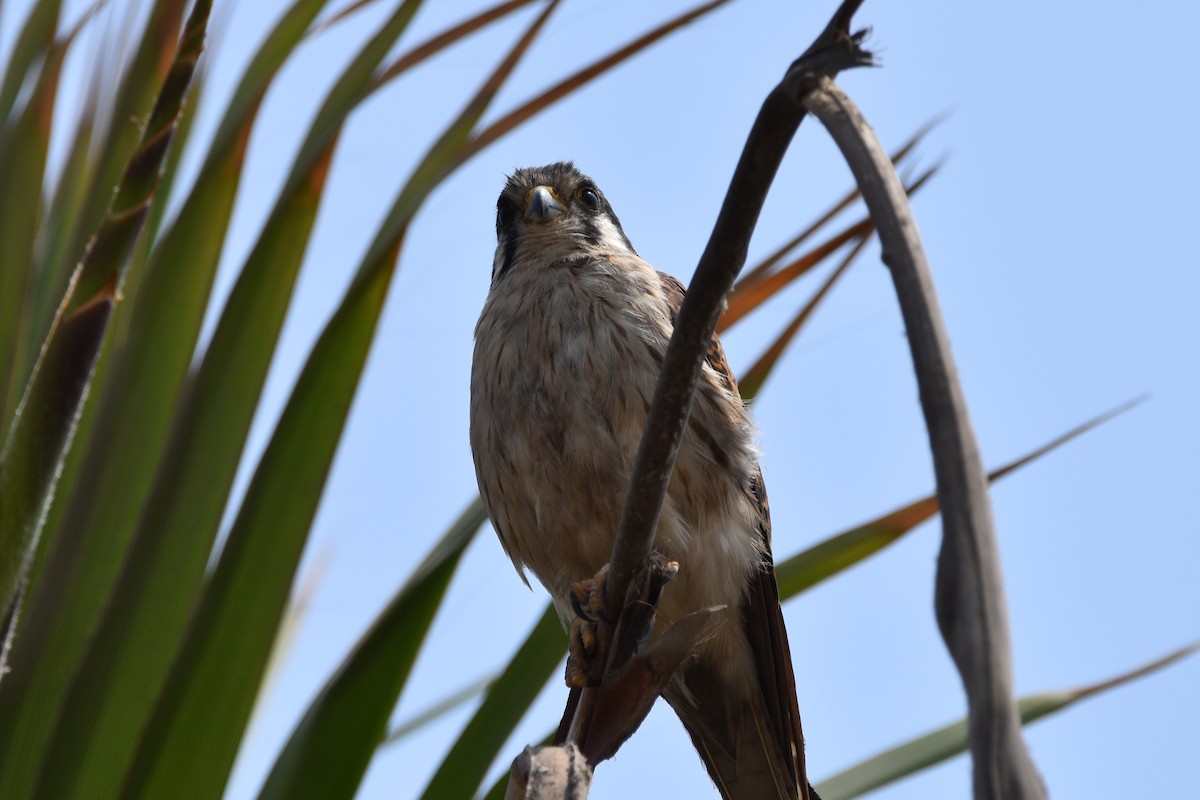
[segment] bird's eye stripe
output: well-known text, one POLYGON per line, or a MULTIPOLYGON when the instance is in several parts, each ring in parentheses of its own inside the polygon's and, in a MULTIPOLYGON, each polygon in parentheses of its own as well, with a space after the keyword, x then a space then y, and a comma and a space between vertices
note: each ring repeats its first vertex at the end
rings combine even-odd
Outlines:
POLYGON ((514 263, 516 259, 518 239, 512 235, 502 238, 503 250, 503 258, 492 277, 494 282, 498 280, 507 273, 514 263))
POLYGON ((510 203, 501 200, 497 207, 497 217, 496 219, 498 231, 511 225, 515 216, 515 211, 510 203))

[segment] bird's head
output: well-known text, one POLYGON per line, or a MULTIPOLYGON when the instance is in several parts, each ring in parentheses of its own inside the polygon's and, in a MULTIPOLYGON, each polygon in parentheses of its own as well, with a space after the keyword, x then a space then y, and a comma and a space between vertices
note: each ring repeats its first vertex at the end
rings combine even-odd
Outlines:
POLYGON ((498 243, 493 270, 493 281, 497 281, 514 269, 539 268, 588 255, 618 252, 634 254, 633 249, 609 203, 594 182, 568 162, 558 162, 540 167, 518 169, 509 179, 497 202, 496 226, 498 243))

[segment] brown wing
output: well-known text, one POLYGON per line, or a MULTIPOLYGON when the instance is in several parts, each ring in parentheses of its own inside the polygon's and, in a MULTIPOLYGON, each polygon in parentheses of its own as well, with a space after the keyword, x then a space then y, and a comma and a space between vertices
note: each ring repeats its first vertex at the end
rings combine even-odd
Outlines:
MULTIPOLYGON (((726 359, 723 348, 718 338, 714 335, 705 356, 706 361, 715 371, 724 388, 737 393, 737 387, 735 379, 726 359)), ((670 313, 670 317, 673 327, 686 294, 686 290, 680 281, 669 274, 659 271, 658 275, 662 281, 670 313)))
POLYGON ((763 692, 770 722, 788 758, 801 799, 820 800, 807 782, 803 736, 790 649, 780 603, 771 550, 769 507, 761 472, 756 477, 753 489, 759 508, 759 531, 766 545, 763 567, 752 580, 742 612, 743 623, 753 651, 760 655, 756 660, 760 688, 763 692))
MULTIPOLYGON (((764 720, 778 751, 752 754, 738 752, 734 764, 729 763, 729 732, 712 742, 715 730, 732 722, 735 730, 740 724, 757 725, 754 713, 740 714, 732 709, 696 708, 681 698, 667 697, 689 730, 698 751, 725 797, 767 796, 761 790, 746 787, 743 791, 732 787, 738 782, 745 782, 744 780, 756 766, 746 763, 758 757, 773 761, 781 756, 784 764, 772 767, 769 772, 783 772, 793 782, 800 800, 820 800, 807 781, 802 730, 788 639, 778 596, 771 546, 771 524, 766 490, 760 470, 749 488, 758 510, 757 534, 763 538, 764 558, 761 568, 752 579, 742 607, 742 625, 756 659, 757 682, 761 692, 766 719, 764 720), (729 774, 740 775, 744 781, 729 780, 729 774)), ((705 357, 724 387, 736 394, 738 388, 719 339, 714 334, 705 357)), ((659 272, 667 295, 673 325, 686 292, 682 284, 675 277, 659 272)), ((734 740, 748 738, 733 732, 734 740)), ((709 676, 696 676, 701 683, 709 676)))

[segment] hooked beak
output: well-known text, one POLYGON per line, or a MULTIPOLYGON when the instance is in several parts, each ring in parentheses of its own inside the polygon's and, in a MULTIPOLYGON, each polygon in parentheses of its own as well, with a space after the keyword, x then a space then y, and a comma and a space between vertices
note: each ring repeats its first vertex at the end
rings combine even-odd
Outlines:
POLYGON ((524 218, 527 222, 540 223, 547 223, 557 218, 565 213, 566 207, 558 200, 553 188, 543 185, 539 185, 532 189, 527 196, 524 218))

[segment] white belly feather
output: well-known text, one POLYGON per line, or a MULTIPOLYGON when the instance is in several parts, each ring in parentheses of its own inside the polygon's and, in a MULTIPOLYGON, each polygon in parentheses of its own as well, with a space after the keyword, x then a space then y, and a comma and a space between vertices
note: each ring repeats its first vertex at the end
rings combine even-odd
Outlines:
MULTIPOLYGON (((572 615, 569 593, 573 583, 592 576, 609 558, 631 470, 671 329, 666 296, 657 272, 632 256, 618 266, 604 262, 560 263, 553 280, 519 273, 507 275, 494 286, 478 324, 472 377, 471 436, 481 490, 493 522, 514 564, 532 571, 550 592, 565 622, 572 615)), ((756 453, 741 401, 724 389, 707 364, 656 534, 656 548, 682 565, 676 581, 663 593, 658 630, 696 608, 723 604, 736 614, 750 573, 762 562, 763 543, 756 530, 757 511, 749 485, 757 474, 756 453)), ((722 630, 706 647, 723 664, 746 659, 744 638, 722 630)))

